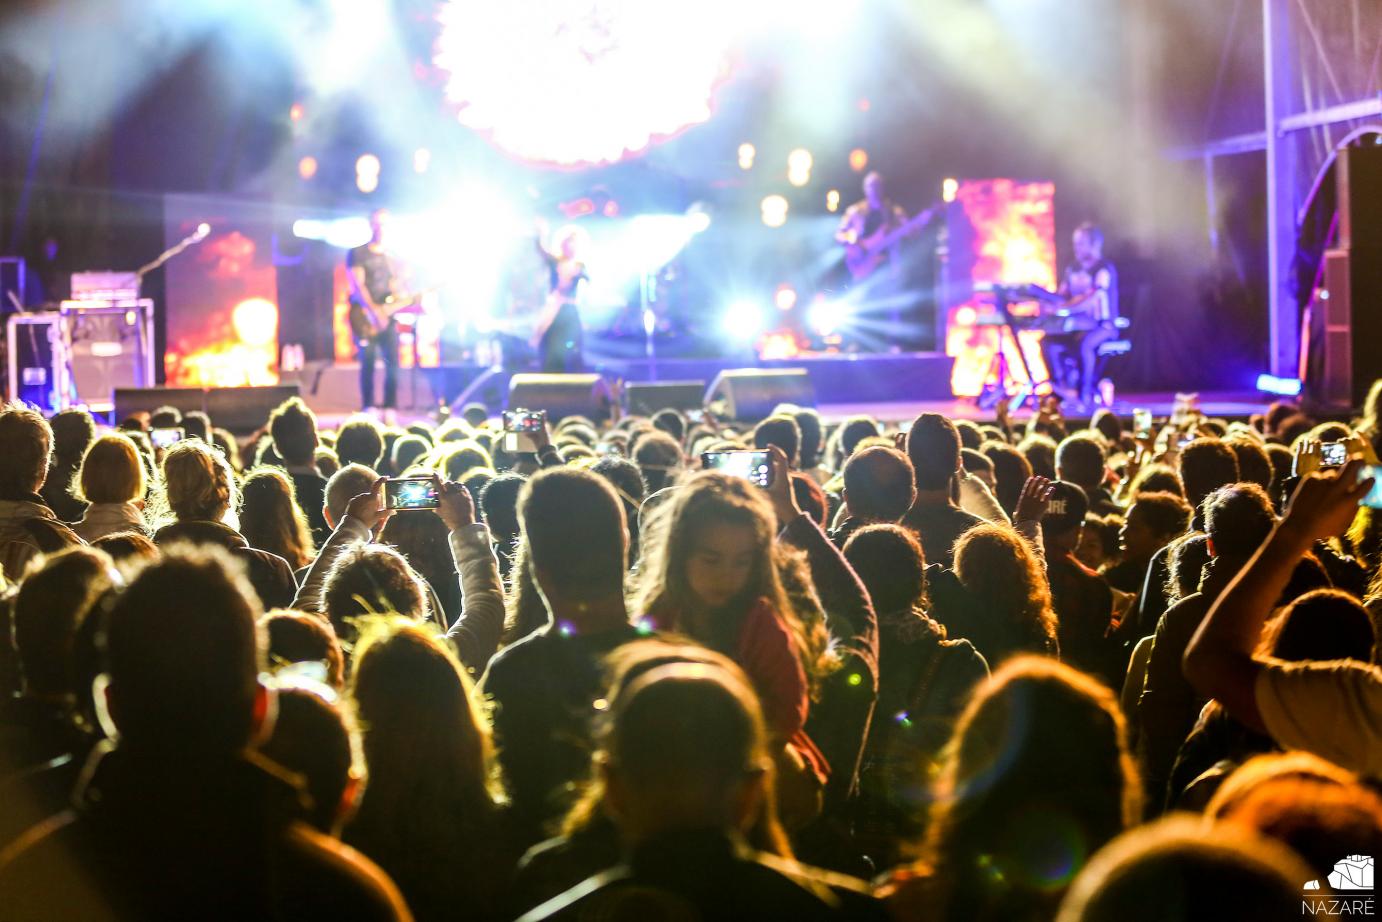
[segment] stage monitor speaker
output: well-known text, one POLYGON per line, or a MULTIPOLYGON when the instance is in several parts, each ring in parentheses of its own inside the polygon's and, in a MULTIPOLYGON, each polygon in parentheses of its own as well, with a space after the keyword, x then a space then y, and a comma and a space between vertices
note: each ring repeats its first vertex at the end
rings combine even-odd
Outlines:
POLYGON ((138 305, 87 307, 63 312, 70 339, 71 382, 74 402, 84 404, 94 411, 106 411, 114 408, 114 392, 121 388, 149 387, 154 383, 152 373, 152 327, 146 322, 147 312, 138 305))
POLYGON ((1339 247, 1344 249, 1377 251, 1382 248, 1382 209, 1377 208, 1382 199, 1382 147, 1370 144, 1366 146, 1350 146, 1339 150, 1335 164, 1337 197, 1339 209, 1339 247))
POLYGON ((214 426, 224 428, 237 435, 252 433, 267 423, 271 411, 283 402, 300 394, 300 387, 295 383, 270 386, 253 386, 209 389, 206 393, 205 409, 214 426))
POLYGON ((723 370, 713 381, 705 396, 705 404, 715 415, 740 421, 756 421, 766 417, 779 405, 784 403, 813 408, 816 403, 816 392, 806 369, 747 369, 723 370))
POLYGON ((600 374, 516 374, 509 381, 508 409, 546 410, 549 420, 554 421, 579 414, 597 422, 609 418, 613 401, 609 387, 600 374))
POLYGON ((624 390, 627 411, 632 414, 649 416, 663 409, 683 411, 702 408, 707 383, 703 380, 684 380, 678 381, 627 383, 624 390))
POLYGON ((198 387, 152 387, 148 388, 117 388, 113 394, 114 422, 118 423, 137 413, 151 413, 161 406, 171 406, 184 413, 191 411, 203 411, 205 407, 205 390, 198 387))

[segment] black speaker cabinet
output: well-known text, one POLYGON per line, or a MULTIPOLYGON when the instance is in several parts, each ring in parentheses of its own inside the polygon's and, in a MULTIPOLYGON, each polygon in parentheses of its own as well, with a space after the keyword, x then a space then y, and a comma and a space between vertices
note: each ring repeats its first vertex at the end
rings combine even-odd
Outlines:
POLYGON ((778 405, 786 403, 813 408, 816 404, 816 392, 806 369, 747 369, 723 370, 712 383, 706 394, 705 403, 716 415, 740 421, 752 422, 768 417, 778 405))
POLYGON ((600 374, 515 374, 509 381, 508 409, 544 410, 551 421, 578 415, 597 421, 609 418, 613 400, 609 388, 600 374))
POLYGON ((705 380, 628 383, 624 389, 626 408, 630 414, 649 416, 663 409, 670 409, 682 411, 702 408, 706 387, 705 380))

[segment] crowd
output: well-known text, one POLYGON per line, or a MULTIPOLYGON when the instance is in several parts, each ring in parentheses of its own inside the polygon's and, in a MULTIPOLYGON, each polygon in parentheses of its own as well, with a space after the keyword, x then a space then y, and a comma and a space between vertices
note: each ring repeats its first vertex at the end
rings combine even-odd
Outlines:
POLYGON ((1365 503, 1382 438, 1382 381, 1358 420, 1319 423, 1288 402, 1234 423, 1188 412, 1141 432, 1104 410, 1078 430, 1050 400, 1029 419, 978 424, 927 412, 896 429, 862 416, 831 427, 813 410, 786 405, 752 426, 664 410, 648 418, 565 418, 518 444, 482 408, 406 430, 356 416, 330 431, 295 397, 246 440, 168 407, 104 428, 82 409, 45 417, 17 404, 0 410, 0 919, 862 919, 1075 922, 1300 918, 1305 900, 1345 896, 1335 863, 1382 852, 1382 674, 1375 666, 1382 606, 1382 510, 1365 503), (768 486, 700 466, 703 451, 766 450, 768 486), (436 508, 390 509, 387 478, 430 478, 436 508), (171 429, 182 439, 156 448, 149 433, 171 429))

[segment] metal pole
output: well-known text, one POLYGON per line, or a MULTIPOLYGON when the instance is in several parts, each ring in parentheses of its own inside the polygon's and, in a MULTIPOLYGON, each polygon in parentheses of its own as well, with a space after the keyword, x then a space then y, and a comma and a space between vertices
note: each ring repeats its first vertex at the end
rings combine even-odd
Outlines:
POLYGON ((1270 368, 1273 375, 1292 377, 1298 362, 1299 326, 1297 296, 1291 284, 1291 270, 1297 247, 1297 231, 1295 213, 1295 159, 1293 143, 1282 131, 1282 122, 1295 114, 1289 19, 1289 0, 1263 0, 1265 131, 1267 167, 1268 299, 1270 329, 1270 368))

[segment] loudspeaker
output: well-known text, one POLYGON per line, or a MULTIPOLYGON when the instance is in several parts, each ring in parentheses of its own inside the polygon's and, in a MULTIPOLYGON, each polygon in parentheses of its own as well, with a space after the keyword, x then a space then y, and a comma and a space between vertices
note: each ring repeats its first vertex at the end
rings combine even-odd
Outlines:
POLYGON ((114 408, 113 392, 120 388, 148 387, 153 385, 151 326, 147 324, 146 309, 139 305, 87 307, 63 312, 69 333, 73 402, 85 404, 94 411, 106 411, 114 408))
POLYGON ((203 411, 205 407, 205 392, 203 388, 183 387, 152 387, 148 388, 117 388, 113 395, 114 413, 114 422, 118 423, 139 412, 150 413, 161 406, 172 406, 184 413, 191 411, 203 411))
POLYGON ((1339 208, 1339 247, 1354 250, 1382 249, 1382 215, 1377 204, 1382 201, 1382 147, 1370 145, 1344 148, 1338 152, 1335 166, 1337 195, 1339 208))
POLYGON ((518 374, 511 377, 509 385, 508 409, 546 410, 549 420, 556 421, 569 416, 580 415, 597 422, 609 417, 613 402, 608 385, 599 374, 518 374))
POLYGON ((299 386, 295 383, 270 386, 223 388, 213 388, 206 392, 205 409, 214 426, 224 428, 238 435, 252 433, 267 423, 271 411, 284 401, 300 394, 299 386))
POLYGON ((741 421, 757 421, 769 416, 779 404, 788 403, 805 407, 814 407, 816 403, 814 387, 806 369, 735 369, 722 371, 713 381, 705 396, 705 404, 715 415, 741 421))
POLYGON ((672 409, 682 411, 702 408, 707 383, 703 380, 627 383, 624 390, 626 409, 632 415, 651 415, 663 409, 672 409))

